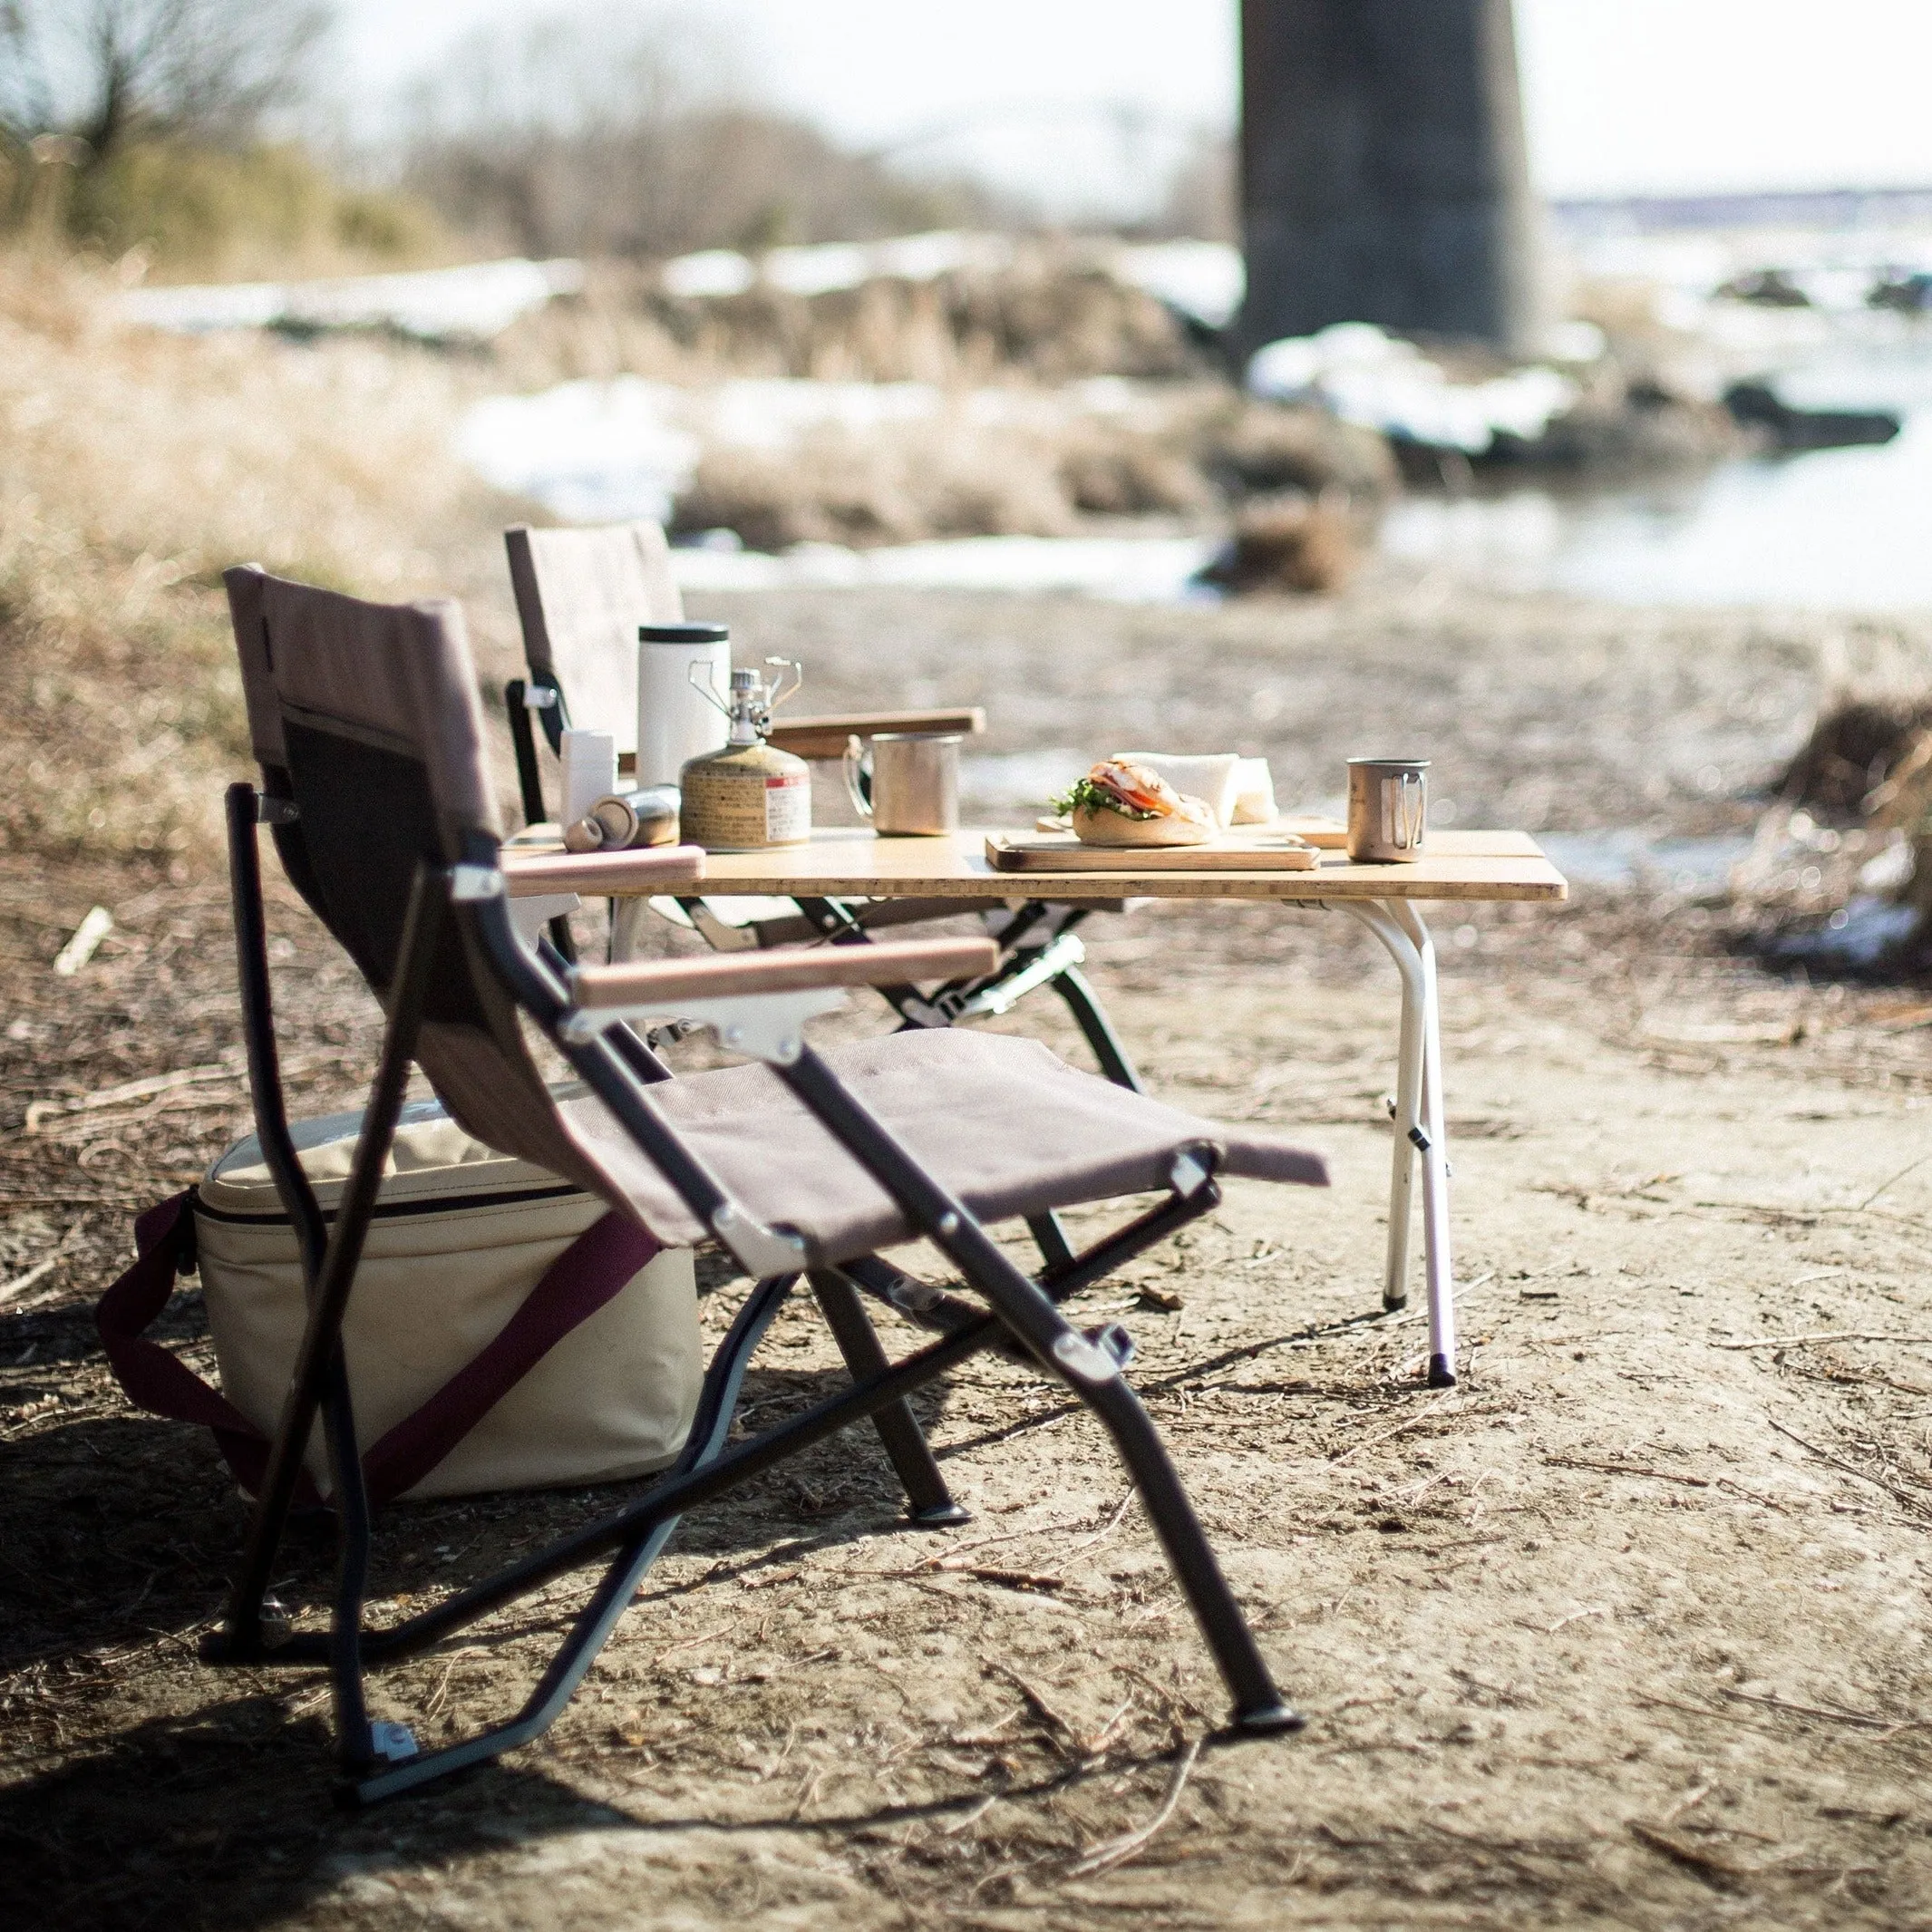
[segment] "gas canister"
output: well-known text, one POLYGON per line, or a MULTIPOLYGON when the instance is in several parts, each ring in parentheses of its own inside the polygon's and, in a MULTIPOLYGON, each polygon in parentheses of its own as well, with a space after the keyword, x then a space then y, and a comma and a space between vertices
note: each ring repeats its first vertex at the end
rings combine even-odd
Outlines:
POLYGON ((696 682, 697 666, 693 667, 693 684, 727 715, 730 737, 724 748, 693 758, 681 768, 680 836, 708 850, 744 850, 805 843, 811 833, 810 770, 803 760, 767 743, 773 710, 797 693, 803 675, 797 662, 772 657, 766 665, 777 674, 768 682, 749 667, 731 671, 728 696, 696 682), (790 689, 781 689, 787 668, 793 674, 790 689))

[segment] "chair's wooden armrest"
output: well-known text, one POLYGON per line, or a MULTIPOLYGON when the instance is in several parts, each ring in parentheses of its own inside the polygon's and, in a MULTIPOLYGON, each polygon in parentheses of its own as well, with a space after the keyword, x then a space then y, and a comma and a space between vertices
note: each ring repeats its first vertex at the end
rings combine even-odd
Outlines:
POLYGON ((523 898, 575 892, 595 896, 635 896, 673 892, 704 879, 705 853, 696 846, 667 846, 607 852, 525 854, 510 848, 501 849, 500 859, 510 897, 523 898))
POLYGON ((841 946, 579 968, 572 979, 578 1005, 591 1010, 639 1007, 693 999, 736 997, 845 985, 873 985, 985 976, 995 970, 999 952, 991 939, 969 938, 841 946))
POLYGON ((958 708, 790 717, 776 720, 769 736, 773 746, 809 760, 833 760, 843 756, 849 736, 869 737, 879 733, 954 733, 970 735, 985 730, 985 712, 977 707, 958 708))

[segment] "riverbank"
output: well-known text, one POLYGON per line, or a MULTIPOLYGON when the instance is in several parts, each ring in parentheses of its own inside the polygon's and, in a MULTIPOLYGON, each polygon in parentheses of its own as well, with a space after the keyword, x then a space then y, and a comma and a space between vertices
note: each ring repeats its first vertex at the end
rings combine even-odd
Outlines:
MULTIPOLYGON (((26 1283, 1 1306, 1 1822, 19 1884, 67 1923, 226 1927, 532 1924, 568 1906, 574 1924, 1102 1925, 1131 1907, 1176 1925, 1697 1923, 1719 1909, 1790 1926, 1900 1925, 1932 1910, 1920 1722, 1932 1699, 1921 1638, 1932 1481, 1915 1420, 1932 1366, 1919 1336, 1932 1035, 1922 995, 1775 977, 1728 953, 1723 906, 1663 875, 1551 907, 1439 917, 1466 1378, 1446 1399, 1420 1388, 1416 1320, 1376 1316, 1395 1000, 1385 965, 1347 922, 1277 911, 1154 909, 1090 927, 1093 970, 1154 1089, 1212 1114, 1278 1122, 1332 1155, 1337 1185, 1320 1198, 1233 1188, 1219 1215, 1084 1305, 1136 1335, 1137 1374, 1308 1730, 1296 1739, 1184 1758, 1219 1712, 1207 1660, 1101 1439, 1019 1370, 976 1367, 927 1411, 948 1472, 977 1519, 947 1542, 907 1541, 873 1445, 853 1436, 686 1528, 578 1702, 543 1744, 449 1790, 364 1820, 330 1812, 319 1687, 195 1662, 245 1522, 206 1438, 130 1414, 100 1366, 86 1308, 125 1257, 130 1213, 187 1181, 246 1120, 218 859, 189 845, 171 863, 0 857, 0 942, 14 987, 0 1057, 0 1283, 26 1283), (116 927, 77 976, 53 976, 52 955, 96 902, 116 927), (1143 1849, 1111 1872, 1081 1862, 1166 1812, 1143 1849)), ((1333 797, 1344 753, 1373 742, 1425 750, 1453 821, 1693 837, 1735 831, 1832 686, 1849 677, 1932 677, 1927 628, 1770 614, 1633 612, 1377 568, 1336 599, 1160 608, 1066 597, 836 590, 694 595, 752 650, 801 655, 812 705, 985 702, 981 811, 1017 817, 1046 758, 1141 740, 1266 752, 1285 799, 1333 797)), ((284 893, 273 916, 290 1074, 305 1112, 355 1098, 376 1034, 374 1005, 284 893)), ((467 1646, 383 1677, 383 1708, 436 1739, 509 1704, 574 1598, 564 1586, 467 1646)), ((392 1511, 375 1587, 381 1601, 460 1583, 507 1549, 523 1510, 496 1499, 392 1511)), ((515 625, 493 536, 457 532, 423 568, 464 597, 488 677, 511 667, 515 625)), ((748 1395, 772 1415, 836 1385, 836 1356, 801 1308, 781 1319, 748 1395)), ((297 1543, 281 1590, 298 1605, 325 1592, 325 1546, 297 1543)), ((164 1332, 205 1366, 199 1298, 185 1286, 164 1332)), ((1081 1053, 1058 1015, 1029 1003, 1004 1022, 1081 1053)), ((609 1504, 610 1493, 540 1499, 530 1514, 556 1525, 609 1504)), ((737 1291, 706 1297, 714 1332, 737 1291)))

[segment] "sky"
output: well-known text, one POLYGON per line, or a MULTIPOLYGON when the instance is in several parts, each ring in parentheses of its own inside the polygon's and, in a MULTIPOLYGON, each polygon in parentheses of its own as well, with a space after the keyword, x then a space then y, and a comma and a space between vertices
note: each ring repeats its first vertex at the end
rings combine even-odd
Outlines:
MULTIPOLYGON (((697 12, 728 32, 760 92, 807 114, 845 141, 934 161, 964 158, 1063 210, 1104 199, 1109 180, 1160 162, 1189 127, 1233 125, 1239 91, 1236 0, 706 0, 697 12)), ((1541 192, 1558 196, 1791 187, 1932 185, 1932 117, 1926 92, 1932 64, 1932 0, 1516 0, 1532 173, 1541 192)), ((558 10, 557 0, 341 0, 343 71, 364 93, 383 92, 434 64, 458 36, 480 27, 516 28, 558 10)))

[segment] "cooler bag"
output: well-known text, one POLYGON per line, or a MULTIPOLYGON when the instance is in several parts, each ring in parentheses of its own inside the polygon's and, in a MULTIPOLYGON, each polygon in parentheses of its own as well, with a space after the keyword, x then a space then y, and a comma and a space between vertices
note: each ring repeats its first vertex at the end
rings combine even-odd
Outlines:
MULTIPOLYGON (((643 1475, 671 1463, 684 1443, 701 1387, 703 1367, 692 1251, 662 1248, 642 1229, 570 1182, 475 1141, 432 1100, 403 1109, 342 1330, 359 1442, 372 1500, 596 1482, 643 1475)), ((228 1149, 198 1187, 150 1210, 137 1222, 138 1261, 102 1299, 96 1320, 121 1387, 144 1409, 209 1426, 246 1488, 257 1486, 307 1315, 296 1238, 253 1135, 228 1149), (218 1393, 143 1333, 165 1306, 176 1276, 198 1267, 220 1380, 218 1393)), ((362 1115, 346 1112, 296 1124, 292 1138, 325 1217, 332 1215, 347 1180, 362 1115)), ((319 1421, 306 1454, 308 1491, 319 1500, 330 1486, 319 1421)))

